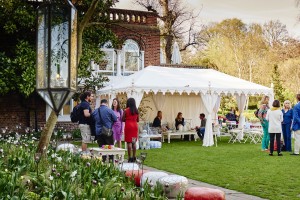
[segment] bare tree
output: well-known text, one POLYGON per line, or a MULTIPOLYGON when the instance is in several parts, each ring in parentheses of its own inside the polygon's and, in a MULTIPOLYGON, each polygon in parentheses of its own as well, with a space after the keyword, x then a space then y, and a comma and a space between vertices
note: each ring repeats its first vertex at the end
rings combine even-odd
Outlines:
POLYGON ((273 20, 264 24, 263 27, 264 36, 269 45, 272 47, 283 44, 288 37, 288 32, 286 28, 286 25, 282 24, 279 20, 273 21, 273 20))
POLYGON ((193 45, 197 45, 199 43, 195 40, 196 34, 195 30, 196 24, 196 19, 200 13, 195 13, 193 9, 189 9, 183 2, 182 0, 132 0, 137 4, 143 7, 149 11, 153 11, 153 12, 157 13, 159 20, 159 25, 161 33, 162 39, 162 46, 164 50, 166 57, 166 62, 169 63, 171 62, 172 50, 172 45, 175 39, 180 39, 178 40, 184 41, 186 35, 188 36, 184 43, 183 41, 181 47, 182 45, 181 51, 186 50, 189 46, 193 45))

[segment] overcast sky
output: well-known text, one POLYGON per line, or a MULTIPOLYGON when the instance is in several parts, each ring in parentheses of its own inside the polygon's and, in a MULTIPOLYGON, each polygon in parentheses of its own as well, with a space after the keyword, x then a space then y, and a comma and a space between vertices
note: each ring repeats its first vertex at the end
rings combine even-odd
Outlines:
MULTIPOLYGON (((229 18, 237 18, 241 19, 244 23, 249 23, 253 22, 262 23, 266 22, 270 20, 279 20, 286 25, 289 32, 291 36, 295 37, 300 38, 300 24, 297 20, 298 15, 300 15, 300 8, 296 8, 296 0, 182 0, 188 6, 195 9, 197 11, 201 11, 199 18, 200 23, 206 23, 212 21, 220 22, 224 19, 229 18)), ((128 9, 140 9, 138 6, 133 4, 131 0, 118 0, 120 1, 116 6, 117 8, 128 9)))

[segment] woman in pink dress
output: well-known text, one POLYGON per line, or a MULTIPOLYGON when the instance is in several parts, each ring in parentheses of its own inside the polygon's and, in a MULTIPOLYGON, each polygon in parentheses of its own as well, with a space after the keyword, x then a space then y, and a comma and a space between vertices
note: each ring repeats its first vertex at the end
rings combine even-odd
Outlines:
POLYGON ((125 134, 125 142, 127 142, 128 162, 135 162, 136 160, 136 143, 138 135, 138 129, 139 115, 138 110, 136 106, 136 103, 134 98, 129 98, 127 101, 126 108, 123 115, 123 120, 125 123, 124 136, 125 134), (132 155, 131 153, 132 151, 132 155))
POLYGON ((114 113, 117 117, 117 121, 113 124, 112 129, 113 133, 113 137, 117 147, 122 148, 122 143, 121 143, 123 132, 124 134, 124 122, 122 122, 123 115, 123 111, 120 107, 120 103, 118 99, 114 97, 111 109, 115 112, 114 113))

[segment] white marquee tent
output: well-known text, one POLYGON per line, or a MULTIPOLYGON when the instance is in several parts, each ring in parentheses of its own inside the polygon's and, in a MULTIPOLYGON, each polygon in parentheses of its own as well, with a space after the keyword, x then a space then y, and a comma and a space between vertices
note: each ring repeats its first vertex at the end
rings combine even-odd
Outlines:
MULTIPOLYGON (((148 101, 152 103, 153 106, 151 119, 149 116, 149 122, 156 115, 156 111, 161 110, 163 113, 163 120, 172 123, 178 112, 182 112, 185 119, 190 119, 196 125, 200 124, 199 115, 202 112, 206 114, 207 121, 205 129, 205 134, 203 146, 211 146, 214 144, 212 130, 212 120, 216 120, 216 114, 220 105, 220 99, 222 95, 234 95, 237 100, 239 112, 243 113, 248 95, 269 95, 272 100, 274 91, 270 88, 228 75, 212 69, 171 68, 171 67, 148 66, 144 69, 131 75, 116 83, 99 90, 98 89, 97 96, 106 96, 110 101, 118 95, 125 94, 129 97, 135 98, 137 106, 139 106, 143 98, 147 97, 148 101)), ((242 127, 245 120, 241 113, 239 126, 242 127)))

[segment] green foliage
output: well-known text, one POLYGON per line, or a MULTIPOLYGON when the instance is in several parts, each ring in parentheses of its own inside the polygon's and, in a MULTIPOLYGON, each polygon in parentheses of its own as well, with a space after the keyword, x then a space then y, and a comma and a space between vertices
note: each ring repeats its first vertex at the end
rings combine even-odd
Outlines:
POLYGON ((72 131, 72 137, 75 138, 81 138, 81 134, 80 129, 76 129, 72 131))
POLYGON ((236 110, 237 105, 236 100, 234 96, 222 96, 221 99, 220 108, 222 112, 223 115, 226 115, 233 107, 236 111, 237 109, 236 110))
POLYGON ((256 122, 260 122, 260 121, 254 114, 255 110, 246 110, 248 111, 244 111, 243 115, 245 116, 246 121, 252 122, 252 123, 256 122))
POLYGON ((15 56, 11 58, 0 52, 0 85, 2 86, 0 89, 0 94, 5 94, 11 91, 16 91, 28 97, 34 91, 35 83, 35 53, 33 45, 31 45, 26 41, 19 41, 16 47, 15 52, 15 56))
POLYGON ((166 199, 162 192, 162 187, 152 191, 146 183, 144 191, 136 187, 131 179, 125 176, 124 172, 120 171, 117 165, 102 163, 101 156, 95 154, 87 155, 74 154, 64 151, 55 152, 55 147, 50 147, 47 151, 47 157, 42 158, 41 155, 35 153, 36 147, 36 139, 31 137, 29 132, 25 135, 0 135, 0 158, 0 189, 1 187, 0 199, 29 199, 33 200, 38 199, 108 199, 142 199, 166 199))
MULTIPOLYGON (((0 0, 0 41, 2 45, 0 47, 0 95, 4 95, 11 91, 17 92, 27 97, 35 91, 35 80, 36 76, 35 69, 36 56, 35 52, 36 32, 36 8, 22 0, 0 0)), ((96 23, 92 25, 90 24, 85 28, 83 38, 83 53, 78 68, 78 77, 81 78, 81 84, 84 84, 84 90, 88 89, 95 91, 96 88, 102 87, 104 82, 108 80, 107 78, 100 76, 94 76, 89 79, 91 75, 90 64, 90 60, 93 59, 96 63, 100 63, 103 58, 103 54, 100 50, 100 45, 104 44, 106 41, 110 41, 114 44, 118 44, 114 35, 105 25, 107 22, 108 18, 103 15, 103 17, 99 17, 99 12, 103 12, 113 5, 116 1, 112 0, 113 1, 99 1, 98 6, 92 18, 96 23)), ((84 1, 77 5, 79 13, 79 23, 81 21, 92 2, 92 0, 88 1, 84 1)))
MULTIPOLYGON (((275 99, 279 100, 281 104, 283 103, 285 99, 283 94, 284 90, 283 85, 282 87, 282 82, 280 78, 280 75, 278 69, 278 65, 274 65, 273 70, 272 76, 272 80, 274 85, 274 91, 275 95, 274 99, 275 99)), ((271 102, 270 102, 271 104, 273 103, 271 102)))
MULTIPOLYGON (((283 95, 285 100, 290 100, 291 102, 291 103, 295 105, 297 102, 296 97, 295 99, 295 94, 289 90, 287 89, 285 89, 282 94, 283 95)), ((281 102, 282 104, 284 103, 282 102, 281 102)))
POLYGON ((11 91, 15 91, 25 96, 29 96, 34 91, 35 79, 35 18, 36 14, 35 10, 31 5, 27 4, 23 1, 17 0, 1 0, 0 13, 0 41, 2 45, 0 47, 0 95, 4 95, 11 91))

